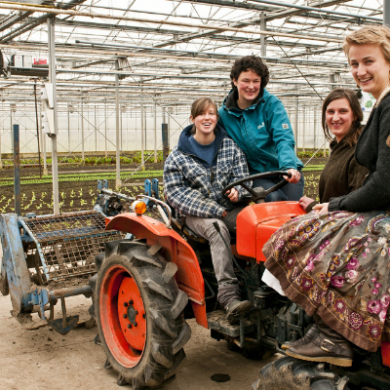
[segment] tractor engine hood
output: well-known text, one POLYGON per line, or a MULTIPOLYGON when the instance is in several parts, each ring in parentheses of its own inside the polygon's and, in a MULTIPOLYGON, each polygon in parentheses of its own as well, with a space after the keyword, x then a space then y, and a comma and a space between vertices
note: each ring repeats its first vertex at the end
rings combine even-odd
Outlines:
POLYGON ((264 262, 266 259, 262 251, 263 246, 268 241, 272 234, 276 231, 285 223, 293 218, 306 214, 306 213, 297 201, 284 201, 282 202, 272 202, 252 205, 247 207, 238 214, 236 231, 237 243, 237 253, 242 256, 255 258, 257 262, 264 262))

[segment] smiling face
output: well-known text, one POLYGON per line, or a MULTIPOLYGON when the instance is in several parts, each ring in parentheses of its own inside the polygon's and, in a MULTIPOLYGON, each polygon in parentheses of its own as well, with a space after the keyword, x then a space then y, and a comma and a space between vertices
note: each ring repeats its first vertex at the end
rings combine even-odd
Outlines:
POLYGON ((341 99, 337 99, 330 102, 326 109, 326 123, 330 131, 336 138, 337 142, 344 138, 352 126, 352 124, 356 118, 354 117, 353 112, 347 99, 343 98, 341 99))
POLYGON ((258 96, 260 92, 261 81, 261 77, 256 73, 251 70, 247 70, 240 73, 237 80, 233 78, 233 84, 237 87, 239 98, 237 102, 240 108, 244 109, 249 107, 252 103, 258 96))
POLYGON ((357 45, 352 45, 349 50, 349 56, 352 74, 356 82, 364 92, 371 93, 375 99, 379 98, 384 89, 390 86, 390 63, 385 58, 380 46, 372 44, 361 44, 357 45))
POLYGON ((217 111, 214 105, 210 104, 198 115, 195 118, 191 115, 190 119, 196 128, 196 132, 194 137, 199 143, 203 139, 211 137, 212 138, 211 143, 214 138, 214 130, 217 124, 218 120, 217 111))

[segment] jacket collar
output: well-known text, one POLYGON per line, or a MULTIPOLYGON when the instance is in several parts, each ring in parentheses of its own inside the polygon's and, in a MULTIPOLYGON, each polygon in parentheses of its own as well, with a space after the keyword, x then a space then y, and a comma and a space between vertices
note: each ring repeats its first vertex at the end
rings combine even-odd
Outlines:
POLYGON ((238 99, 238 94, 237 89, 232 89, 224 100, 223 105, 224 109, 225 109, 234 114, 240 114, 244 111, 251 110, 255 109, 261 102, 264 102, 269 95, 269 92, 264 88, 262 94, 258 96, 250 106, 244 110, 238 107, 237 101, 238 99))
MULTIPOLYGON (((178 148, 182 153, 193 155, 198 157, 193 149, 192 144, 188 141, 192 134, 191 133, 191 132, 193 125, 191 124, 184 129, 180 135, 178 143, 178 148)), ((215 135, 216 149, 215 147, 216 153, 219 149, 220 145, 225 137, 226 135, 225 131, 221 126, 217 125, 215 129, 215 135)))
POLYGON ((377 107, 381 102, 390 92, 390 87, 387 87, 381 94, 377 101, 376 102, 374 107, 377 107))

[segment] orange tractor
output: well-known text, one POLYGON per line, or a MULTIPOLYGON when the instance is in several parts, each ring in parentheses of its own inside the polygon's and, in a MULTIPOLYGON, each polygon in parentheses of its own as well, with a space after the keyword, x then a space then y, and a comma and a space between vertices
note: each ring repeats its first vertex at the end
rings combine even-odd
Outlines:
MULTIPOLYGON (((262 247, 274 232, 287 221, 305 213, 296 201, 264 203, 265 196, 283 185, 283 181, 267 191, 247 188, 245 182, 261 177, 286 174, 280 171, 251 176, 232 184, 223 190, 223 194, 233 186, 242 185, 250 192, 253 203, 240 212, 237 219, 236 237, 232 237, 232 249, 236 274, 240 282, 242 297, 250 300, 253 309, 233 325, 226 320, 224 311, 219 309, 216 299, 217 285, 211 261, 208 243, 198 237, 172 215, 170 206, 158 199, 158 190, 154 191, 154 197, 139 195, 132 206, 133 212, 121 213, 122 208, 117 206, 126 196, 103 189, 103 211, 107 215, 119 214, 106 218, 106 229, 114 229, 127 234, 125 239, 106 243, 105 252, 96 257, 97 274, 89 280, 94 293, 94 303, 91 310, 98 324, 98 338, 107 356, 105 367, 114 369, 118 374, 118 385, 130 384, 135 389, 159 387, 173 379, 185 355, 183 348, 190 338, 192 332, 185 319, 195 317, 197 323, 211 331, 211 338, 226 340, 229 348, 239 349, 245 355, 260 358, 266 354, 284 353, 280 347, 282 343, 299 339, 310 329, 312 319, 298 306, 264 284, 261 280, 264 271, 262 247), (147 208, 147 204, 159 210, 162 221, 143 215, 147 208)), ((382 353, 370 353, 360 350, 355 355, 360 357, 350 369, 344 369, 295 360, 289 357, 279 359, 276 363, 276 369, 287 366, 300 376, 304 372, 310 380, 312 388, 327 390, 344 390, 349 388, 390 389, 390 350, 387 345, 382 345, 382 353)), ((262 372, 266 376, 270 369, 266 367, 262 372)))

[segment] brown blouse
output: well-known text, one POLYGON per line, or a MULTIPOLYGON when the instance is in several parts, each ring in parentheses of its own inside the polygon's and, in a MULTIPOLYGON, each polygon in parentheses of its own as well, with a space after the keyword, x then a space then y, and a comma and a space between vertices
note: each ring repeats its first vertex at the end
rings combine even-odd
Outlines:
MULTIPOLYGON (((339 143, 334 138, 330 144, 331 154, 321 174, 319 184, 319 197, 321 203, 328 202, 331 198, 346 195, 362 186, 365 178, 370 171, 357 163, 354 156, 355 146, 352 147, 342 139, 339 143)), ((305 210, 309 212, 317 202, 312 202, 305 210)))

